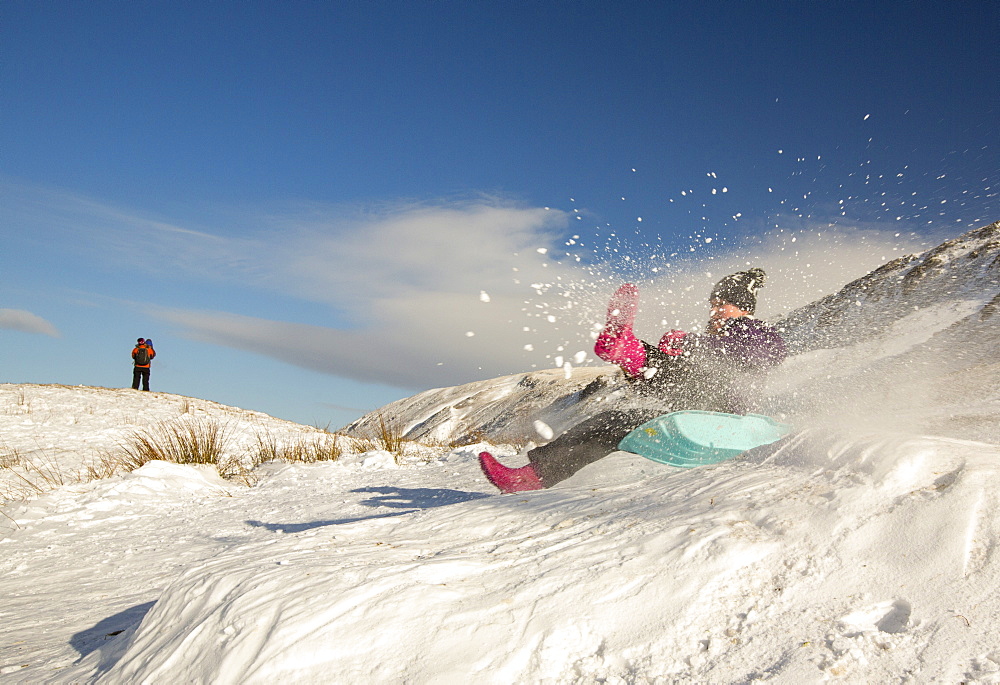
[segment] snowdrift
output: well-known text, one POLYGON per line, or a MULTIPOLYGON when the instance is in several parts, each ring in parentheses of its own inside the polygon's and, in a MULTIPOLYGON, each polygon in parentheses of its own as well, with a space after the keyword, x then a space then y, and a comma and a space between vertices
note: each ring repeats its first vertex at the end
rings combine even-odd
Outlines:
POLYGON ((489 682, 746 682, 756 679, 790 683, 841 677, 850 682, 884 682, 905 677, 952 682, 1000 676, 996 543, 1000 540, 1000 448, 937 438, 843 436, 813 430, 732 463, 688 471, 654 465, 619 452, 552 490, 513 496, 494 496, 414 511, 406 516, 308 523, 300 533, 236 547, 188 568, 164 591, 117 658, 104 659, 101 682, 489 682))

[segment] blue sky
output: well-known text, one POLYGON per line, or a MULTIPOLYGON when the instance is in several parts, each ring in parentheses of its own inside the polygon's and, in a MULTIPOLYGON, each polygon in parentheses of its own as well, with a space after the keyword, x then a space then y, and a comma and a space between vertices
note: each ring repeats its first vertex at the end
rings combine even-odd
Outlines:
POLYGON ((700 326, 706 292, 720 276, 753 263, 772 275, 760 314, 774 319, 891 259, 1000 218, 1000 93, 996 44, 1000 4, 992 2, 522 2, 508 3, 424 2, 9 2, 0 3, 0 381, 123 386, 131 382, 129 352, 136 336, 152 337, 160 355, 153 366, 152 389, 203 397, 306 423, 339 427, 366 411, 417 391, 537 368, 584 363, 606 297, 624 277, 640 282, 644 297, 638 331, 650 338, 666 327, 700 326))

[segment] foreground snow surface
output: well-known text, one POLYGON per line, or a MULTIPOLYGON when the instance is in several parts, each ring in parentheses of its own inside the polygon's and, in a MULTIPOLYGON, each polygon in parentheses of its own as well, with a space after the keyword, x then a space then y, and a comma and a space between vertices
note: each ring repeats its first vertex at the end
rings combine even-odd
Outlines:
MULTIPOLYGON (((110 479, 68 484, 0 509, 0 681, 15 683, 246 683, 777 682, 1000 682, 1000 563, 1000 447, 929 436, 859 431, 848 426, 809 429, 725 464, 689 470, 674 469, 618 452, 549 490, 501 496, 482 478, 474 456, 483 446, 416 450, 399 465, 384 451, 348 455, 335 463, 263 465, 254 488, 222 480, 212 469, 158 462, 110 479)), ((51 440, 57 458, 81 461, 81 445, 104 446, 135 422, 137 406, 160 417, 193 410, 284 435, 308 428, 176 396, 95 389, 2 386, 9 396, 0 417, 5 449, 27 454, 51 440)))

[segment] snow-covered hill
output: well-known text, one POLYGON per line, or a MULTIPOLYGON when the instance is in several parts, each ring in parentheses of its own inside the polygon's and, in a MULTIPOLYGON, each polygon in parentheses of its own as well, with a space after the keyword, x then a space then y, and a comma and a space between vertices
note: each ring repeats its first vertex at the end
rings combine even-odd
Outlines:
MULTIPOLYGON (((264 464, 253 488, 221 479, 209 468, 151 462, 132 473, 87 483, 72 483, 0 508, 0 679, 14 683, 341 683, 895 682, 1000 682, 1000 555, 1000 401, 997 394, 997 224, 930 252, 888 266, 782 322, 797 351, 767 389, 775 406, 800 428, 793 437, 717 465, 682 471, 617 452, 549 490, 500 496, 480 475, 475 456, 488 439, 513 443, 493 448, 509 461, 526 440, 540 440, 537 420, 558 430, 615 399, 624 389, 607 369, 539 372, 425 393, 382 409, 382 418, 432 443, 397 459, 385 452, 352 450, 336 462, 264 464)), ((0 428, 7 451, 78 462, 94 447, 112 445, 136 426, 138 411, 154 420, 213 420, 232 423, 237 456, 261 430, 292 441, 321 431, 218 405, 153 393, 44 386, 0 386, 0 428)))
POLYGON ((234 459, 241 459, 251 450, 259 435, 270 435, 282 440, 302 440, 323 433, 318 429, 274 418, 263 413, 224 405, 196 398, 153 392, 137 392, 125 389, 23 384, 0 384, 0 502, 49 489, 54 486, 88 480, 88 470, 99 469, 102 458, 115 452, 129 436, 145 428, 179 422, 197 424, 208 419, 224 428, 225 452, 234 459))
POLYGON ((969 232, 920 255, 895 260, 831 296, 796 311, 779 323, 791 343, 794 361, 775 376, 775 392, 783 396, 785 406, 800 412, 809 410, 813 418, 844 415, 845 407, 853 418, 869 417, 880 423, 923 433, 1000 442, 1000 304, 1000 221, 969 232))

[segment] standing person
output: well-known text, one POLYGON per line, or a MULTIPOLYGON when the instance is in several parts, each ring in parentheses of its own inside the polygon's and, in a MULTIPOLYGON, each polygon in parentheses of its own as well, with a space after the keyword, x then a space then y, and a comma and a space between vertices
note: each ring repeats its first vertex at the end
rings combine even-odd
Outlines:
POLYGON ((133 360, 133 378, 132 389, 139 390, 141 379, 143 391, 150 391, 149 384, 151 361, 156 354, 151 345, 151 341, 148 341, 143 338, 138 338, 136 345, 132 351, 131 355, 133 360))
POLYGON ((585 466, 616 450, 618 443, 637 426, 662 414, 683 409, 697 409, 744 414, 749 410, 756 385, 766 369, 781 363, 787 354, 784 341, 775 329, 752 317, 756 308, 757 291, 767 279, 764 270, 756 268, 728 276, 717 283, 709 295, 710 317, 704 334, 691 334, 674 330, 664 334, 656 346, 636 338, 632 330, 638 303, 638 290, 632 283, 621 286, 610 299, 606 325, 595 344, 595 353, 602 359, 619 365, 631 382, 637 399, 633 408, 603 412, 575 426, 551 442, 528 452, 529 464, 519 468, 507 468, 487 452, 480 453, 480 465, 487 479, 504 493, 539 489, 559 483, 585 466))

